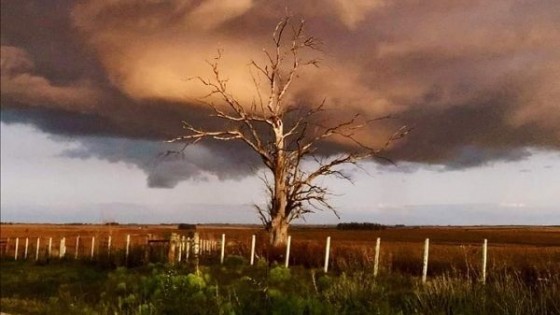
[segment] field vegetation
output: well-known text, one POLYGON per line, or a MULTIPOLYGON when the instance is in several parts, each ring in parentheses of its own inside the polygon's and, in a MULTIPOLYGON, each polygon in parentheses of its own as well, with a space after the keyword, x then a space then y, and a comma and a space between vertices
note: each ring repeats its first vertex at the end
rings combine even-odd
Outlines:
POLYGON ((270 266, 262 261, 256 266, 249 266, 243 257, 229 256, 223 265, 200 267, 197 273, 192 265, 172 266, 160 264, 151 264, 129 269, 120 267, 115 269, 105 266, 65 261, 44 265, 3 261, 1 278, 2 288, 1 310, 16 314, 295 314, 541 314, 560 314, 560 279, 558 274, 550 274, 539 282, 526 282, 518 273, 502 273, 495 275, 485 286, 474 278, 460 278, 447 274, 434 277, 423 286, 417 278, 399 273, 384 274, 375 279, 370 272, 333 273, 325 274, 318 270, 299 267, 288 269, 281 266, 270 266))
MULTIPOLYGON (((283 268, 284 248, 271 248, 267 246, 268 235, 253 227, 217 226, 197 226, 202 239, 219 239, 224 232, 227 236, 226 259, 222 266, 217 255, 201 255, 197 269, 192 258, 186 263, 172 265, 161 262, 166 258, 146 260, 141 242, 146 231, 164 239, 172 233, 192 233, 191 229, 179 229, 175 226, 41 226, 42 230, 28 226, 15 224, 1 227, 2 239, 33 235, 62 237, 97 235, 101 240, 110 229, 116 245, 113 255, 99 255, 94 261, 85 255, 77 261, 71 258, 16 261, 9 255, 3 255, 1 262, 1 311, 15 314, 362 314, 560 314, 560 240, 560 230, 556 228, 522 228, 443 227, 423 228, 406 227, 378 229, 295 228, 291 231, 292 245, 289 269, 283 268), (431 241, 428 280, 424 285, 421 281, 422 243, 427 236, 431 241), (485 285, 481 283, 481 243, 484 238, 488 239, 488 277, 485 285), (129 233, 136 233, 138 242, 132 247, 129 260, 125 260, 121 240, 129 233), (382 238, 379 276, 373 277, 374 243, 377 236, 382 238), (327 274, 322 271, 326 236, 332 237, 330 268, 327 274), (257 264, 249 266, 250 236, 257 234, 257 264)), ((68 256, 73 256, 72 242, 68 241, 68 256)))

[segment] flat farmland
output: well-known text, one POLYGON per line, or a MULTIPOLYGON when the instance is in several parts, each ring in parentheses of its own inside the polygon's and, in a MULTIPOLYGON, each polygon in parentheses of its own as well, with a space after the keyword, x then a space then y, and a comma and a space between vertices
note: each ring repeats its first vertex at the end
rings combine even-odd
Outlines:
MULTIPOLYGON (((509 227, 505 226, 495 227, 398 227, 379 230, 340 230, 333 227, 295 226, 290 229, 290 234, 295 242, 300 241, 323 241, 329 235, 334 243, 345 245, 371 246, 379 236, 385 242, 408 243, 420 243, 429 237, 431 244, 452 245, 479 245, 486 238, 492 246, 535 247, 560 247, 560 227, 509 227)), ((145 241, 146 236, 151 235, 156 238, 167 238, 173 233, 188 234, 189 230, 180 230, 177 225, 125 225, 35 224, 0 224, 0 238, 4 239, 25 238, 38 238, 37 237, 58 239, 62 237, 70 238, 78 236, 86 238, 94 236, 98 238, 102 238, 111 235, 116 247, 120 245, 127 235, 145 241)), ((218 240, 222 234, 226 234, 227 238, 238 242, 249 241, 254 233, 262 243, 267 239, 266 232, 259 227, 248 225, 197 225, 196 230, 202 238, 218 240)))
MULTIPOLYGON (((464 275, 477 275, 481 269, 482 241, 488 239, 489 248, 488 267, 489 271, 506 269, 537 277, 543 272, 560 271, 560 227, 398 227, 379 230, 341 230, 331 227, 294 226, 289 232, 292 237, 291 264, 312 268, 321 266, 324 260, 325 242, 327 236, 331 236, 331 265, 333 270, 344 271, 350 269, 369 269, 373 262, 375 242, 377 238, 381 238, 380 268, 385 271, 420 275, 423 243, 426 238, 430 239, 430 274, 458 273, 464 275)), ((45 246, 47 238, 52 238, 55 249, 62 237, 66 237, 66 245, 69 253, 75 253, 75 238, 80 235, 81 243, 79 247, 80 255, 89 253, 91 246, 91 238, 96 237, 96 251, 103 250, 110 235, 114 250, 124 249, 127 235, 131 235, 131 246, 144 246, 148 238, 167 239, 173 233, 189 236, 194 230, 180 230, 177 225, 80 225, 28 224, 2 224, 0 235, 3 241, 9 241, 9 245, 3 247, 3 256, 13 255, 15 237, 20 239, 20 252, 23 245, 23 239, 30 238, 30 250, 34 251, 36 237, 41 237, 41 246, 45 246)), ((257 238, 256 254, 258 258, 274 261, 283 261, 284 249, 268 249, 266 232, 257 226, 227 225, 197 225, 196 230, 202 239, 216 241, 220 240, 222 233, 226 235, 226 255, 249 256, 251 237, 254 233, 257 238)))
POLYGON ((378 230, 340 230, 333 227, 294 226, 289 232, 292 237, 289 268, 284 267, 286 248, 269 248, 265 231, 256 226, 216 225, 200 225, 195 228, 206 245, 213 240, 212 251, 205 246, 198 259, 186 258, 180 263, 167 264, 167 247, 163 246, 159 256, 152 261, 153 246, 147 244, 148 237, 166 240, 173 232, 190 237, 195 230, 178 229, 178 225, 57 225, 41 224, 7 224, 1 226, 2 248, 0 310, 15 314, 209 314, 228 313, 233 307, 237 314, 308 314, 305 309, 313 310, 315 314, 559 314, 558 294, 560 290, 560 229, 556 227, 403 227, 378 230), (430 237, 429 259, 426 283, 421 282, 424 241, 430 237), (488 240, 487 282, 482 283, 482 242, 488 240), (325 241, 328 236, 332 237, 328 273, 324 273, 325 241), (256 235, 256 264, 249 265, 251 235, 256 235), (381 239, 378 275, 373 274, 376 240, 381 239), (224 264, 220 265, 220 247, 216 246, 222 235, 226 235, 224 264), (66 239, 66 257, 60 260, 56 254, 62 237, 66 239), (130 259, 123 259, 127 235, 131 235, 132 247, 130 259), (39 263, 33 260, 37 237, 41 242, 39 263), (89 256, 93 236, 96 241, 96 256, 89 256), (54 255, 47 255, 46 243, 51 238, 54 255), (31 257, 24 258, 23 249, 27 238, 31 257), (19 259, 14 259, 16 238, 19 245, 19 259), (106 251, 110 235, 114 251, 106 251), (77 253, 75 245, 78 235, 81 241, 77 253), (200 305, 199 309, 193 310, 193 305, 200 305), (76 252, 81 259, 74 259, 76 252))
MULTIPOLYGON (((360 270, 372 268, 376 238, 381 238, 380 269, 387 271, 395 271, 416 275, 420 275, 424 240, 430 238, 430 267, 429 274, 457 273, 470 276, 478 274, 481 268, 482 244, 484 239, 488 239, 488 269, 496 271, 508 270, 532 277, 538 278, 541 273, 560 272, 560 227, 411 227, 389 228, 382 230, 340 230, 333 227, 328 228, 314 227, 295 227, 289 232, 292 237, 291 262, 309 267, 317 267, 323 265, 326 237, 331 236, 331 265, 335 270, 344 271, 349 269, 360 270)), ((257 234, 257 253, 271 257, 281 258, 282 252, 270 255, 266 249, 267 234, 260 229, 202 226, 197 229, 203 238, 217 239, 223 232, 229 239, 239 241, 238 255, 248 255, 251 234, 257 234)))

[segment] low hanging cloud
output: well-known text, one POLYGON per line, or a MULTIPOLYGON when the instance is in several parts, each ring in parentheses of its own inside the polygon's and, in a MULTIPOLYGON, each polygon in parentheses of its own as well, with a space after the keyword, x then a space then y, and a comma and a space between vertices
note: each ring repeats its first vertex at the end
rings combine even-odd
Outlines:
POLYGON ((135 140, 123 138, 109 138, 90 137, 80 140, 84 143, 76 148, 68 149, 60 154, 64 157, 86 159, 95 158, 104 160, 114 163, 120 162, 135 166, 141 169, 146 173, 148 186, 156 188, 173 188, 181 181, 187 178, 198 180, 207 180, 215 176, 220 180, 231 179, 239 179, 256 170, 254 166, 256 162, 254 157, 241 155, 219 146, 213 149, 203 146, 195 145, 181 153, 165 154, 171 150, 176 151, 177 147, 173 145, 144 140, 135 140))
MULTIPOLYGON (((263 61, 262 48, 270 48, 272 30, 279 19, 287 12, 307 19, 308 32, 324 41, 321 68, 306 70, 297 81, 289 100, 304 107, 327 99, 327 114, 333 117, 358 112, 371 118, 393 113, 399 120, 373 126, 361 136, 372 145, 382 143, 395 127, 404 123, 414 127, 414 132, 386 155, 397 161, 444 165, 446 170, 473 167, 501 160, 510 161, 526 158, 535 149, 560 151, 560 2, 553 0, 533 1, 509 0, 463 2, 445 1, 422 3, 385 0, 369 1, 318 0, 301 2, 237 1, 82 1, 77 3, 57 0, 57 4, 27 0, 2 4, 2 66, 2 121, 34 124, 46 132, 65 137, 78 137, 84 146, 80 152, 67 152, 71 157, 93 157, 136 164, 147 172, 150 186, 172 187, 185 178, 216 176, 220 178, 238 178, 254 171, 249 165, 257 162, 251 153, 238 144, 206 143, 194 149, 187 161, 164 161, 154 174, 149 165, 162 141, 181 134, 181 119, 212 128, 221 123, 208 118, 208 110, 194 100, 208 92, 191 77, 209 77, 212 71, 204 61, 214 57, 218 48, 223 50, 221 69, 228 78, 230 91, 246 104, 256 96, 248 65, 250 60, 263 61), (121 148, 117 155, 113 148, 121 148)), ((326 144, 331 152, 344 149, 346 144, 326 144)))

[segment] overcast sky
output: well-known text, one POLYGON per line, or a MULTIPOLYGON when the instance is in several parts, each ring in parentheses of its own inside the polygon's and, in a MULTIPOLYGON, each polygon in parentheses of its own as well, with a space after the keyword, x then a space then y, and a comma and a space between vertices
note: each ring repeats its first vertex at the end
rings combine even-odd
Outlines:
MULTIPOLYGON (((175 1, 155 2, 124 0, 107 2, 91 1, 2 1, 1 26, 1 221, 44 222, 258 222, 251 204, 264 202, 257 158, 243 146, 202 143, 186 150, 184 159, 160 159, 159 154, 171 148, 162 141, 181 134, 181 121, 186 119, 201 126, 217 126, 195 99, 206 92, 188 77, 210 75, 205 60, 213 58, 219 48, 223 50, 222 72, 230 78, 230 90, 244 103, 254 97, 248 65, 250 60, 263 61, 262 48, 270 48, 270 33, 285 11, 306 19, 308 32, 324 41, 319 69, 305 69, 288 98, 293 105, 306 107, 326 99, 326 117, 332 119, 357 112, 369 118, 391 114, 399 119, 372 126, 359 137, 370 145, 379 145, 400 123, 414 127, 414 132, 387 151, 397 166, 365 162, 351 172, 354 184, 334 180, 325 182, 339 195, 331 199, 340 211, 341 221, 368 221, 411 224, 560 224, 560 5, 559 1, 433 1, 425 3, 394 1, 278 1, 175 1)), ((322 213, 308 217, 310 223, 339 223, 332 213, 322 213)), ((346 149, 348 144, 324 143, 331 153, 346 149)))

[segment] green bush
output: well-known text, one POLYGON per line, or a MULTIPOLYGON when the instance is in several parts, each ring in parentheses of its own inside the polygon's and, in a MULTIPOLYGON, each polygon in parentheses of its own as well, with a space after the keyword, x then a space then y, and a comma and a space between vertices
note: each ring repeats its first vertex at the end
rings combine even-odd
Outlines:
POLYGON ((426 284, 420 283, 418 278, 396 273, 380 275, 377 279, 370 273, 358 272, 337 274, 327 274, 315 269, 255 266, 233 264, 234 268, 221 265, 200 267, 198 271, 188 266, 171 266, 163 264, 151 264, 136 268, 123 268, 109 269, 81 263, 62 262, 40 265, 12 261, 1 263, 1 311, 18 314, 188 314, 295 314, 523 314, 560 314, 560 276, 552 273, 543 276, 534 282, 526 282, 522 275, 514 273, 494 274, 485 285, 479 282, 450 275, 439 276, 428 280, 426 284))

